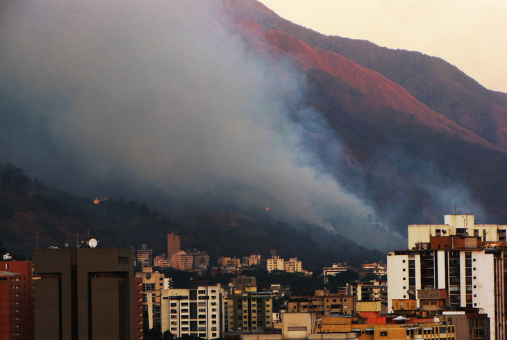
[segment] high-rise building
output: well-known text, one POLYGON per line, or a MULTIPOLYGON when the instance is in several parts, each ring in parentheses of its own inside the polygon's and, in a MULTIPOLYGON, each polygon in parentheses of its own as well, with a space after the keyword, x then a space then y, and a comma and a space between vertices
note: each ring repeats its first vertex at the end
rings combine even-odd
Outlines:
POLYGON ((224 306, 224 290, 220 285, 214 286, 209 286, 202 284, 194 288, 184 289, 172 289, 162 290, 161 323, 161 332, 169 330, 175 338, 185 336, 197 336, 204 339, 223 338, 224 324, 223 314, 224 306))
POLYGON ((388 287, 388 311, 392 312, 411 301, 415 302, 415 307, 429 314, 437 314, 446 310, 456 310, 462 308, 477 308, 488 314, 491 321, 490 339, 505 340, 507 316, 506 306, 507 300, 505 285, 507 281, 507 251, 505 241, 507 225, 475 225, 474 215, 446 215, 442 225, 409 225, 408 230, 408 250, 389 251, 387 259, 388 287))
POLYGON ((172 255, 181 252, 180 236, 173 233, 169 233, 171 234, 167 234, 167 258, 171 258, 172 255))
POLYGON ((142 296, 136 295, 141 289, 134 283, 133 266, 133 250, 124 248, 68 248, 64 249, 35 249, 33 255, 34 269, 42 278, 35 281, 35 336, 36 340, 51 339, 63 339, 82 340, 86 339, 129 340, 142 338, 142 304, 138 303, 142 296))
POLYGON ((226 329, 229 331, 255 331, 273 327, 272 311, 273 311, 272 295, 268 292, 242 292, 244 293, 233 295, 229 295, 227 299, 226 320, 226 329))
POLYGON ((34 339, 34 322, 33 309, 34 305, 32 273, 32 263, 29 261, 2 261, 0 264, 0 340, 30 340, 34 339))
POLYGON ((140 278, 142 285, 142 301, 143 309, 146 314, 147 328, 151 329, 155 328, 160 330, 160 318, 161 296, 161 290, 171 288, 172 282, 170 278, 165 278, 163 273, 159 273, 158 271, 153 271, 151 267, 143 267, 141 272, 135 273, 136 278, 140 278))

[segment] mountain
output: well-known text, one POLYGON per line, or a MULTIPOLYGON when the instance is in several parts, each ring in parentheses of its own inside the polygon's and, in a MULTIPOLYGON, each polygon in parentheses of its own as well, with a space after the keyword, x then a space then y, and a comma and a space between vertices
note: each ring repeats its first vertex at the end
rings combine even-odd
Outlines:
POLYGON ((199 249, 209 253, 214 265, 220 256, 240 257, 258 254, 269 258, 271 249, 276 249, 277 253, 284 257, 297 257, 305 263, 306 268, 327 266, 337 262, 348 262, 358 264, 364 261, 378 261, 384 259, 384 254, 378 251, 366 249, 345 238, 316 228, 302 227, 296 229, 281 221, 276 221, 247 215, 235 210, 220 210, 205 214, 197 214, 185 211, 169 219, 148 208, 147 204, 110 198, 103 199, 96 205, 92 199, 81 197, 46 186, 37 179, 32 179, 26 175, 22 169, 10 164, 4 165, 0 164, 0 236, 5 250, 0 246, 0 250, 9 251, 25 258, 31 258, 31 252, 35 247, 64 246, 76 247, 89 237, 98 238, 100 247, 133 247, 137 249, 146 244, 158 255, 167 252, 166 233, 177 233, 181 238, 182 249, 199 249))
MULTIPOLYGON (((323 35, 285 20, 255 0, 177 0, 149 5, 139 2, 119 2, 106 5, 38 3, 28 11, 14 2, 7 7, 10 20, 5 21, 0 48, 7 53, 0 55, 0 162, 16 164, 54 188, 43 196, 6 192, 1 216, 11 224, 1 232, 23 252, 23 237, 33 238, 36 230, 51 243, 72 242, 74 230, 83 236, 88 228, 107 245, 149 243, 162 252, 164 244, 155 236, 178 229, 189 248, 209 249, 216 257, 222 252, 240 256, 251 251, 269 252, 271 247, 317 263, 322 254, 311 254, 326 238, 327 259, 351 240, 368 248, 391 249, 404 246, 407 224, 441 223, 443 215, 460 211, 473 213, 480 223, 503 223, 507 208, 503 193, 507 188, 507 94, 488 90, 446 61, 417 52, 382 48, 369 42, 323 35), (132 197, 144 204, 112 198, 97 206, 82 197, 132 197), (66 213, 55 218, 51 205, 66 213), (223 242, 225 235, 234 235, 233 242, 223 242), (335 230, 340 236, 329 234, 324 230, 335 230), (309 238, 319 243, 304 243, 309 238)), ((358 255, 360 248, 347 247, 339 256, 358 255)))
POLYGON ((400 231, 408 224, 440 221, 443 214, 452 213, 455 202, 465 205, 464 209, 474 209, 479 218, 502 223, 507 207, 501 193, 506 189, 506 177, 503 170, 507 164, 506 152, 507 94, 489 91, 455 67, 441 59, 416 52, 383 48, 366 41, 348 39, 335 36, 326 36, 283 19, 256 1, 224 1, 223 5, 239 24, 235 27, 257 49, 267 50, 277 58, 287 60, 305 74, 309 89, 306 95, 306 104, 312 106, 325 117, 327 122, 345 143, 341 156, 346 161, 335 175, 354 192, 364 191, 364 199, 369 200, 386 219, 397 223, 400 231))

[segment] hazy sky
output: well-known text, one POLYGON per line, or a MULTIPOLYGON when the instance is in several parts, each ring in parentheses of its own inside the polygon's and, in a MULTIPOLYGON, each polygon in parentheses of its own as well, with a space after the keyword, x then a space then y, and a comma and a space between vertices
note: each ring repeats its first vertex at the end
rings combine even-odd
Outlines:
POLYGON ((403 49, 422 52, 428 55, 440 57, 454 65, 489 89, 497 91, 507 92, 507 2, 500 0, 448 0, 444 1, 434 0, 259 0, 285 19, 328 35, 335 35, 348 38, 368 40, 378 45, 396 49, 403 49))

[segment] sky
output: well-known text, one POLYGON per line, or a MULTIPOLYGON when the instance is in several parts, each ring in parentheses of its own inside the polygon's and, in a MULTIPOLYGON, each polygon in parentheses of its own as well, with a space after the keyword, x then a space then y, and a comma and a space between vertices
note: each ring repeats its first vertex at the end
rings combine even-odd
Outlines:
POLYGON ((335 35, 347 38, 367 40, 384 47, 422 52, 427 55, 439 57, 454 65, 490 90, 507 92, 507 19, 507 2, 500 0, 448 0, 444 1, 438 0, 259 0, 280 16, 295 23, 327 35, 335 35))

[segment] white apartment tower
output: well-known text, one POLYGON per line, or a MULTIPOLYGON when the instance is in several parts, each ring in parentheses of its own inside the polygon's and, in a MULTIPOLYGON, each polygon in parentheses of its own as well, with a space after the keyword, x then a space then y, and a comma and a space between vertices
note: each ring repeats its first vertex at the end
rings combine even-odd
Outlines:
POLYGON ((507 264, 506 225, 477 225, 473 215, 446 215, 443 225, 408 225, 408 250, 389 251, 387 259, 388 295, 388 311, 393 312, 393 300, 417 300, 417 308, 432 314, 440 310, 460 308, 478 308, 487 313, 491 321, 490 330, 490 339, 506 340, 505 327, 507 321, 506 308, 507 303, 506 287, 507 279, 507 264))
POLYGON ((204 339, 208 339, 223 338, 224 327, 225 327, 223 316, 224 312, 224 289, 219 285, 213 286, 200 285, 194 289, 172 289, 162 290, 161 321, 161 331, 164 332, 168 330, 173 334, 174 338, 179 338, 186 335, 191 336, 197 336, 204 339))

